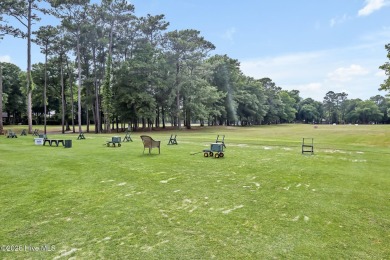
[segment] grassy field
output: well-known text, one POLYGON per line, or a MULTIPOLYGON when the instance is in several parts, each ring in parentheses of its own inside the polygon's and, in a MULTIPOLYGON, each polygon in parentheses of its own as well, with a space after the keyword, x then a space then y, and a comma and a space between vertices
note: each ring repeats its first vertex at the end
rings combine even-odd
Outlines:
MULTIPOLYGON (((49 134, 50 138, 72 139, 72 148, 37 146, 32 135, 9 139, 0 135, 0 196, 1 202, 0 259, 262 259, 390 259, 390 126, 320 125, 316 129, 311 125, 278 125, 253 127, 211 127, 177 131, 138 132, 132 134, 133 142, 123 143, 119 148, 106 147, 104 143, 116 134, 85 134, 86 140, 77 140, 77 134, 49 134), (218 134, 225 135, 226 150, 223 158, 204 158, 202 153, 192 154, 209 148, 218 134), (140 134, 147 134, 162 142, 161 155, 154 148, 151 155, 144 153, 140 134), (301 155, 302 137, 314 138, 314 155, 301 155), (178 145, 167 145, 171 133, 177 134, 178 145)), ((19 134, 23 126, 11 127, 19 134)))

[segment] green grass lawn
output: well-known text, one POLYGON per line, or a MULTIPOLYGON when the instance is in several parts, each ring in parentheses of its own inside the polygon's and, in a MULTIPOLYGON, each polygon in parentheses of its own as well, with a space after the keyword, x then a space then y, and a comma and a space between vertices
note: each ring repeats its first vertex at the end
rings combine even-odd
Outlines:
MULTIPOLYGON (((49 138, 72 139, 72 148, 36 146, 32 135, 9 139, 0 135, 0 196, 1 202, 0 259, 147 259, 390 259, 390 126, 320 125, 316 129, 311 125, 278 125, 253 127, 210 127, 176 131, 137 132, 132 134, 133 142, 122 143, 120 148, 105 147, 105 142, 116 134, 85 134, 86 140, 77 140, 77 134, 49 134, 49 138), (226 150, 223 158, 204 158, 202 153, 194 154, 208 148, 215 141, 217 134, 225 135, 226 150), (161 155, 154 148, 151 155, 144 154, 140 134, 147 134, 162 142, 161 155), (302 137, 314 138, 314 155, 301 155, 302 137), (167 145, 171 133, 177 134, 178 145, 167 145)), ((19 127, 9 127, 19 134, 19 127)))

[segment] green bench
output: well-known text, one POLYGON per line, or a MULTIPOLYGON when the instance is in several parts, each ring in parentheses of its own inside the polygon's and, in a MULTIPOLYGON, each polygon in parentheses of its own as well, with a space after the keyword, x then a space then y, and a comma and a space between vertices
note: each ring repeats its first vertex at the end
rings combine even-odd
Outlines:
POLYGON ((77 140, 85 139, 84 133, 82 132, 80 132, 78 137, 77 140))
POLYGON ((45 146, 46 142, 47 144, 48 142, 51 147, 54 143, 56 146, 57 147, 58 147, 60 143, 61 144, 63 145, 61 146, 65 146, 65 145, 64 141, 66 140, 60 139, 44 139, 43 145, 45 146))
POLYGON ((172 136, 174 135, 172 134, 171 134, 168 144, 169 145, 177 145, 178 144, 176 139, 177 135, 172 136))
POLYGON ((16 133, 12 130, 8 130, 7 133, 7 138, 17 138, 17 137, 16 133))
POLYGON ((303 138, 302 143, 302 154, 307 153, 314 154, 314 139, 312 138, 303 138))
POLYGON ((37 129, 35 129, 32 135, 35 136, 39 136, 39 130, 37 129))
POLYGON ((133 142, 133 140, 132 140, 130 135, 130 131, 126 131, 126 134, 124 138, 123 142, 131 142, 129 141, 133 142))

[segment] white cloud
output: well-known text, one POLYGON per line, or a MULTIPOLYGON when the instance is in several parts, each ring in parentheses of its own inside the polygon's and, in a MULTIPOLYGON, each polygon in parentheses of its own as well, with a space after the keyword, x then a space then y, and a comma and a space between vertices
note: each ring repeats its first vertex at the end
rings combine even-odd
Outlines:
POLYGON ((310 82, 308 83, 289 85, 282 86, 282 89, 291 90, 299 90, 300 92, 300 96, 304 98, 312 98, 316 100, 322 100, 322 99, 326 92, 324 89, 323 83, 319 82, 310 82))
POLYGON ((0 56, 0 62, 6 62, 10 63, 11 61, 11 57, 7 55, 3 56, 0 56))
POLYGON ((246 76, 247 75, 256 78, 270 77, 272 79, 278 79, 278 81, 286 81, 290 84, 296 84, 292 82, 291 83, 291 79, 302 78, 307 78, 312 76, 314 70, 316 75, 317 73, 318 64, 322 63, 323 60, 328 54, 320 51, 319 52, 315 52, 297 53, 285 55, 246 60, 240 62, 241 66, 240 67, 246 76), (311 72, 308 76, 308 70, 305 69, 309 67, 311 72))
POLYGON ((370 97, 378 94, 383 95, 383 93, 379 93, 378 88, 384 79, 378 74, 378 67, 383 56, 373 57, 371 50, 371 46, 355 45, 347 48, 333 49, 313 52, 289 54, 280 56, 243 60, 240 67, 245 75, 258 79, 268 77, 284 90, 299 90, 301 98, 312 98, 321 102, 328 91, 341 92, 346 92, 350 98, 360 98, 364 100, 370 97), (356 53, 361 53, 358 57, 356 53))
POLYGON ((334 71, 328 74, 328 78, 333 81, 340 82, 347 82, 352 80, 357 77, 366 75, 370 72, 369 71, 361 66, 359 65, 353 64, 348 67, 342 67, 338 68, 334 71))
POLYGON ((332 18, 330 21, 330 26, 333 27, 339 24, 341 24, 345 22, 350 19, 352 18, 350 17, 346 14, 342 15, 344 16, 332 18))
POLYGON ((375 76, 382 78, 386 78, 387 76, 384 70, 379 70, 379 71, 375 73, 375 76))
POLYGON ((314 83, 310 83, 305 85, 302 85, 301 88, 303 90, 313 91, 317 91, 321 89, 322 85, 321 83, 315 82, 314 83))
POLYGON ((322 100, 326 92, 325 89, 329 86, 324 86, 323 82, 327 75, 324 76, 324 67, 328 67, 329 62, 328 58, 331 54, 327 51, 320 51, 316 52, 297 53, 273 57, 254 59, 242 61, 240 67, 244 74, 259 79, 267 76, 283 89, 288 90, 299 90, 301 97, 306 98, 310 97, 316 100, 322 100))
POLYGON ((224 33, 222 37, 225 39, 230 40, 228 41, 232 42, 234 41, 233 37, 236 32, 236 31, 235 27, 230 27, 232 28, 227 29, 224 33))
POLYGON ((379 10, 384 7, 388 5, 389 5, 390 2, 387 0, 365 0, 366 5, 361 9, 358 12, 358 16, 365 16, 369 15, 375 11, 379 10))
POLYGON ((383 46, 383 50, 384 50, 384 46, 389 42, 390 34, 390 27, 383 26, 382 28, 376 31, 370 32, 360 35, 360 39, 366 42, 370 42, 374 44, 378 44, 383 46))

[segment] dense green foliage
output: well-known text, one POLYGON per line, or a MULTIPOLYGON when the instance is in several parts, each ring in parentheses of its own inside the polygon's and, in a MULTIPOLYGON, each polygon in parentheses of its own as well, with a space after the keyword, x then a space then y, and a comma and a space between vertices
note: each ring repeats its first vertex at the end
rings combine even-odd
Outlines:
MULTIPOLYGON (((82 259, 342 259, 388 259, 390 255, 390 237, 389 164, 390 126, 321 125, 316 128, 309 124, 286 125, 249 127, 207 127, 190 130, 141 132, 132 134, 133 142, 125 143, 119 148, 106 147, 105 142, 115 135, 123 137, 125 133, 96 135, 86 134, 86 140, 76 140, 78 135, 50 133, 54 129, 49 126, 49 138, 72 139, 72 148, 36 146, 31 135, 14 139, 0 138, 0 198, 2 202, 0 240, 3 245, 23 246, 21 252, 0 252, 1 259, 52 259, 60 257, 82 259), (225 134, 226 149, 224 158, 204 158, 202 153, 190 155, 208 148, 218 134, 225 134), (154 149, 151 155, 144 154, 140 134, 147 134, 162 142, 161 155, 154 149), (301 137, 314 137, 314 155, 301 155, 301 137), (177 134, 178 145, 166 145, 171 133, 177 134), (31 248, 46 246, 54 251, 32 252, 31 248)), ((11 126, 18 134, 26 126, 11 126)))
MULTIPOLYGON (((191 29, 168 31, 169 24, 164 15, 138 17, 134 15, 134 6, 123 0, 104 0, 97 4, 90 4, 88 0, 81 1, 65 0, 47 0, 51 7, 44 10, 38 8, 43 2, 30 0, 36 13, 55 16, 61 24, 57 27, 43 26, 31 34, 34 42, 40 45, 49 60, 44 64, 33 64, 32 80, 24 75, 18 88, 26 89, 26 82, 34 83, 32 106, 35 122, 41 123, 49 111, 55 113, 47 119, 49 124, 54 122, 69 125, 79 124, 79 132, 83 123, 88 125, 93 124, 96 132, 109 131, 117 125, 130 123, 133 129, 140 127, 165 127, 167 122, 180 128, 182 122, 189 129, 194 121, 203 125, 252 125, 294 122, 361 123, 389 123, 388 111, 390 106, 387 98, 380 96, 372 97, 368 100, 348 99, 348 94, 329 91, 321 102, 310 98, 302 99, 298 90, 285 91, 269 78, 255 79, 244 75, 240 69, 240 62, 225 55, 211 55, 214 45, 202 37, 199 31, 191 29)), ((21 0, 10 0, 0 4, 0 17, 24 14, 26 6, 21 0)), ((26 122, 27 116, 22 106, 9 112, 11 122, 26 122)), ((0 30, 13 36, 17 34, 27 37, 23 30, 9 27, 4 19, 0 19, 0 30)), ((8 82, 4 81, 6 88, 4 94, 10 96, 8 82)), ((6 100, 4 107, 17 106, 6 100)), ((388 63, 380 67, 388 74, 388 63)), ((19 69, 14 68, 12 74, 19 73, 19 69)), ((387 90, 386 82, 380 87, 387 90)))
POLYGON ((385 74, 389 77, 383 82, 385 83, 381 84, 380 89, 385 90, 390 90, 390 43, 385 45, 385 48, 387 52, 387 57, 389 60, 384 64, 379 67, 380 69, 384 70, 385 74))

